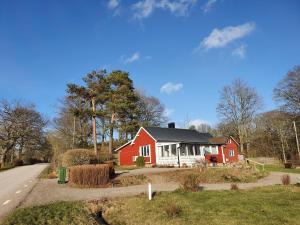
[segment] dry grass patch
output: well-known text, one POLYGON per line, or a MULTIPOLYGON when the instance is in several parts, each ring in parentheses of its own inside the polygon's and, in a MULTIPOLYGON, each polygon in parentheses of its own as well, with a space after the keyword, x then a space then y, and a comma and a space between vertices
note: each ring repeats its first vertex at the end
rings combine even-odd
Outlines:
MULTIPOLYGON (((233 182, 238 183, 245 182, 245 183, 249 182, 253 182, 261 178, 265 177, 268 173, 260 171, 256 171, 250 168, 209 168, 200 172, 199 169, 194 169, 180 170, 158 173, 153 175, 158 175, 164 177, 167 182, 175 182, 184 183, 186 179, 189 175, 195 175, 198 183, 231 183, 233 182)), ((151 178, 151 175, 148 176, 151 178)))
POLYGON ((126 176, 122 177, 118 177, 115 179, 113 181, 114 186, 118 187, 122 187, 129 186, 145 184, 149 182, 151 180, 148 177, 142 174, 140 175, 126 176))

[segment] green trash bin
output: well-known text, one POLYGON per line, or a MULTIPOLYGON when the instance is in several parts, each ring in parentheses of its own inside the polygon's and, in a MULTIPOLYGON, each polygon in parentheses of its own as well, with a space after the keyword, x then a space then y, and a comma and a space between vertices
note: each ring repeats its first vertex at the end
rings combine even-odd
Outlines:
POLYGON ((59 167, 58 172, 58 183, 61 184, 65 184, 66 182, 66 168, 64 167, 59 167))

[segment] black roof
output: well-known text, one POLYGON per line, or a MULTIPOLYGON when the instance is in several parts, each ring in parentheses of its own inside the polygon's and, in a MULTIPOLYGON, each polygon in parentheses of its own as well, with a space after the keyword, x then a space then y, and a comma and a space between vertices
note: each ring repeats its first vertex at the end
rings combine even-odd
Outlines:
POLYGON ((204 143, 210 144, 209 140, 212 136, 211 134, 207 133, 201 133, 195 130, 186 129, 170 128, 150 127, 146 127, 144 128, 155 140, 160 141, 165 141, 187 143, 201 143, 206 144, 204 143))

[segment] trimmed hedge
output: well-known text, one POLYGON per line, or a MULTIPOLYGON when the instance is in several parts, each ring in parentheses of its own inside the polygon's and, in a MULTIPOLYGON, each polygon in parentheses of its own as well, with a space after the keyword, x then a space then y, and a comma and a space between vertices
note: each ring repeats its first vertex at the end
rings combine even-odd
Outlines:
POLYGON ((63 167, 67 167, 81 165, 93 164, 94 163, 97 161, 97 158, 95 154, 92 150, 82 149, 73 149, 65 152, 62 157, 62 165, 63 167))
POLYGON ((69 168, 69 184, 74 186, 87 187, 100 187, 108 184, 110 179, 109 173, 110 173, 109 165, 107 164, 98 164, 94 165, 89 165, 73 166, 69 168))

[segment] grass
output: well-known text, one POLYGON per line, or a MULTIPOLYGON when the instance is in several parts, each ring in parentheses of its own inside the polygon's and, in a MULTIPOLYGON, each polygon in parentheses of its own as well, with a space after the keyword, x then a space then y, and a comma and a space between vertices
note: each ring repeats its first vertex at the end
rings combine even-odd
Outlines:
MULTIPOLYGON (((172 171, 155 174, 152 175, 157 176, 162 176, 166 181, 170 182, 170 181, 182 183, 187 176, 192 175, 196 175, 198 183, 230 183, 235 182, 239 183, 243 182, 244 183, 253 182, 268 175, 268 172, 258 171, 254 170, 250 168, 209 168, 201 172, 197 169, 192 169, 172 171)), ((151 175, 149 175, 149 176, 151 180, 151 175)))
POLYGON ((123 176, 116 177, 113 181, 114 186, 122 187, 123 186, 128 186, 145 184, 149 182, 156 184, 157 183, 175 182, 180 183, 185 183, 186 178, 190 176, 194 176, 197 183, 245 183, 253 182, 268 175, 268 172, 264 171, 257 171, 250 168, 209 168, 201 172, 197 169, 174 170, 172 171, 156 173, 144 174, 139 175, 123 176))
POLYGON ((56 173, 50 165, 48 166, 42 171, 38 177, 38 178, 43 179, 53 179, 57 178, 57 174, 56 173))
POLYGON ((138 169, 138 167, 134 166, 122 166, 116 165, 115 168, 116 171, 133 170, 138 169))
POLYGON ((294 168, 284 168, 284 166, 282 165, 265 165, 265 170, 267 171, 274 172, 278 172, 293 173, 299 173, 300 175, 300 169, 294 168))
POLYGON ((300 218, 300 188, 295 186, 272 186, 249 190, 227 191, 217 191, 189 192, 177 191, 169 193, 160 193, 156 195, 152 201, 147 200, 146 195, 137 197, 125 198, 114 200, 108 204, 111 206, 104 212, 103 216, 108 223, 112 225, 124 224, 137 225, 142 224, 161 225, 176 224, 180 225, 207 224, 230 225, 241 224, 245 225, 260 224, 266 225, 299 224, 300 218), (172 209, 168 209, 175 201, 180 209, 180 213, 173 217, 168 216, 168 211, 175 211, 172 209))
POLYGON ((6 218, 3 225, 49 225, 90 225, 99 224, 96 219, 90 211, 85 205, 84 203, 78 202, 58 202, 52 204, 41 206, 37 206, 29 208, 22 209, 18 209, 6 218))

